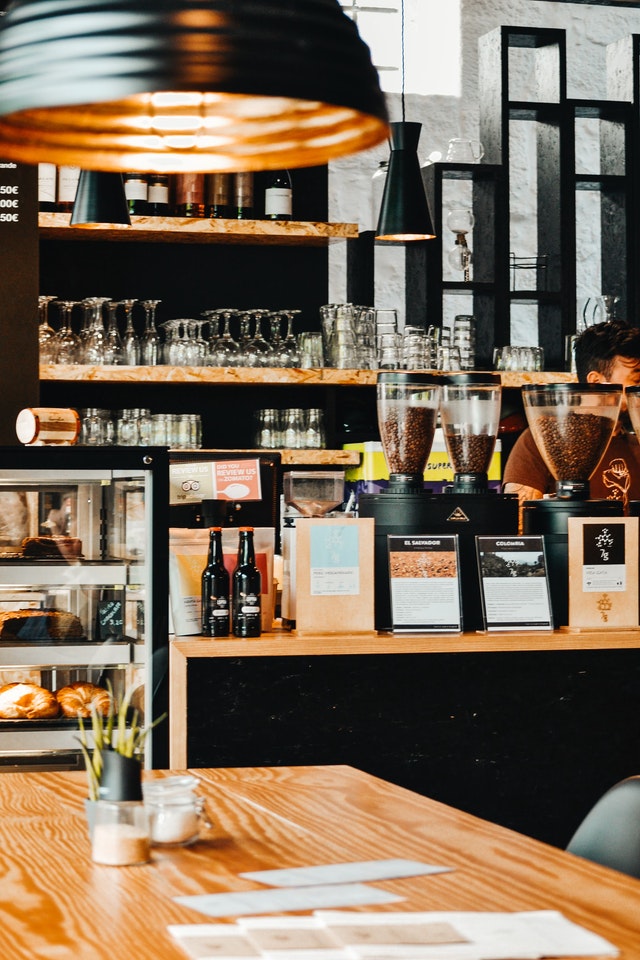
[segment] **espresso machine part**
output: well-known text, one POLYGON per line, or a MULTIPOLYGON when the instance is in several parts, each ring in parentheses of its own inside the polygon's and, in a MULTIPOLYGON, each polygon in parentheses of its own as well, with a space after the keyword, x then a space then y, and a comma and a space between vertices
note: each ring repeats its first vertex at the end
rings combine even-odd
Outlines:
POLYGON ((479 494, 488 492, 488 471, 495 447, 500 418, 501 402, 501 381, 499 375, 485 374, 455 374, 444 378, 441 389, 440 416, 448 455, 454 474, 454 480, 449 492, 479 494))
MULTIPOLYGON (((375 523, 375 578, 376 584, 375 627, 380 630, 393 629, 389 583, 388 535, 458 534, 463 620, 464 630, 482 629, 482 610, 475 544, 476 535, 516 535, 518 528, 518 501, 516 496, 501 496, 493 492, 460 493, 453 488, 445 494, 432 494, 424 489, 424 471, 431 448, 436 417, 423 413, 407 416, 405 410, 410 409, 408 391, 415 391, 429 412, 441 389, 438 383, 456 383, 457 375, 438 380, 427 375, 386 372, 378 375, 378 417, 382 443, 390 475, 389 487, 381 493, 360 495, 358 506, 359 516, 373 518, 375 523), (421 425, 417 438, 411 435, 411 428, 417 423, 421 425)), ((495 389, 497 378, 492 374, 462 374, 459 381, 468 385, 484 383, 495 389)), ((463 412, 456 407, 456 417, 463 412)), ((465 435, 459 422, 461 435, 465 435)))
POLYGON ((619 384, 564 384, 527 385, 522 388, 524 407, 530 429, 543 460, 556 482, 556 493, 554 497, 523 502, 523 530, 525 534, 543 535, 545 540, 554 628, 568 624, 568 520, 572 517, 606 517, 623 516, 623 505, 621 501, 589 499, 589 481, 604 453, 614 432, 621 404, 623 389, 619 384))

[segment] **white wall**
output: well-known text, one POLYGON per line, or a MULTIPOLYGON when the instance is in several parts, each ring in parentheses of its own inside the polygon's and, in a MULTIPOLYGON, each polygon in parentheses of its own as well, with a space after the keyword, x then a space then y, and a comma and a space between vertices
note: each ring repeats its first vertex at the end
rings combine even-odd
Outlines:
MULTIPOLYGON (((460 0, 458 58, 447 52, 452 84, 444 89, 459 90, 459 95, 423 92, 416 94, 409 92, 410 69, 406 71, 405 119, 423 123, 419 153, 422 161, 434 150, 445 153, 448 140, 453 137, 478 138, 478 38, 501 25, 562 28, 567 32, 567 95, 572 98, 606 98, 605 56, 607 44, 627 35, 640 32, 640 9, 542 0, 460 0)), ((331 163, 329 175, 329 216, 332 221, 358 222, 363 230, 375 228, 371 199, 371 177, 381 159, 387 159, 389 149, 384 144, 372 150, 331 163)), ((402 248, 376 245, 376 306, 397 307, 401 315, 404 301, 404 258, 402 248)), ((439 14, 454 0, 413 0, 418 6, 419 17, 407 14, 405 37, 411 36, 411 44, 405 41, 407 62, 416 54, 416 35, 428 30, 432 32, 424 49, 433 48, 433 38, 437 37, 439 14)), ((511 247, 526 256, 536 252, 527 247, 533 211, 527 194, 526 177, 518 177, 517 172, 513 182, 526 184, 520 194, 512 197, 519 213, 512 224, 511 247)), ((578 292, 581 296, 616 292, 600 290, 593 238, 585 235, 582 239, 578 269, 578 292)), ((345 253, 341 244, 330 249, 330 301, 346 300, 345 253)), ((516 323, 512 329, 512 342, 531 342, 530 328, 516 323)), ((390 92, 388 99, 390 119, 401 120, 400 95, 390 92)), ((529 147, 525 141, 519 161, 526 169, 529 147)), ((587 141, 582 150, 591 150, 587 141)))

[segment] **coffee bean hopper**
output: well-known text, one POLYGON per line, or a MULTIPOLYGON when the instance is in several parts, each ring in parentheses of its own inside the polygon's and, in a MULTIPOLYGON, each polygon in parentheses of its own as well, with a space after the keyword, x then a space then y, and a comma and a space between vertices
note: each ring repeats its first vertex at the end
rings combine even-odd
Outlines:
POLYGON ((494 374, 466 373, 437 377, 433 375, 398 371, 384 371, 377 377, 377 405, 379 430, 389 473, 389 487, 380 493, 360 495, 358 509, 360 517, 373 517, 375 525, 376 628, 384 631, 393 628, 389 584, 388 535, 458 534, 464 630, 482 629, 483 623, 475 544, 476 535, 514 535, 518 529, 518 503, 516 497, 500 495, 488 488, 487 473, 497 434, 500 404, 500 376, 494 374), (434 438, 438 411, 441 412, 445 440, 454 471, 454 481, 444 493, 434 494, 424 487, 424 472, 434 438))
POLYGON ((555 495, 541 500, 525 501, 523 505, 523 533, 544 535, 549 577, 554 627, 568 624, 568 518, 589 516, 606 517, 623 515, 622 501, 598 499, 591 501, 589 482, 613 435, 621 404, 623 387, 615 384, 562 384, 526 385, 522 387, 524 409, 533 438, 544 461, 555 482, 555 495))

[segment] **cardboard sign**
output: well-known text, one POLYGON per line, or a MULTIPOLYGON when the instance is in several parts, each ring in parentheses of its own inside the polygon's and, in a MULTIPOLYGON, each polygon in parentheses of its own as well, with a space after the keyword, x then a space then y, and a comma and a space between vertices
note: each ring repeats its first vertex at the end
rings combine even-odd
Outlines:
POLYGON ((408 536, 388 535, 391 611, 393 631, 415 631, 462 632, 461 602, 457 535, 435 536, 408 536))
POLYGON ((483 616, 486 630, 552 630, 552 618, 547 568, 543 537, 539 535, 493 537, 477 536, 476 543, 483 609, 483 616))
POLYGON ((638 598, 638 517, 619 518, 574 517, 568 519, 569 595, 569 612, 568 619, 570 628, 607 628, 637 627, 639 621, 638 598))
POLYGON ((374 520, 367 518, 306 518, 296 524, 295 578, 296 584, 296 633, 348 633, 369 632, 374 630, 374 520))

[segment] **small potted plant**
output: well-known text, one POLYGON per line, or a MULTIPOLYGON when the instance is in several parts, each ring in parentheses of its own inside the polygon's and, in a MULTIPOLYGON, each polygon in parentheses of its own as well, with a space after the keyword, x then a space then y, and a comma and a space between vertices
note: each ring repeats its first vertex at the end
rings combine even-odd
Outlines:
POLYGON ((133 801, 142 801, 141 779, 143 747, 149 731, 167 715, 161 716, 147 728, 141 727, 139 710, 131 707, 132 689, 128 690, 118 705, 110 687, 111 698, 109 710, 105 715, 92 704, 89 729, 79 715, 80 741, 88 777, 88 800, 133 801))

